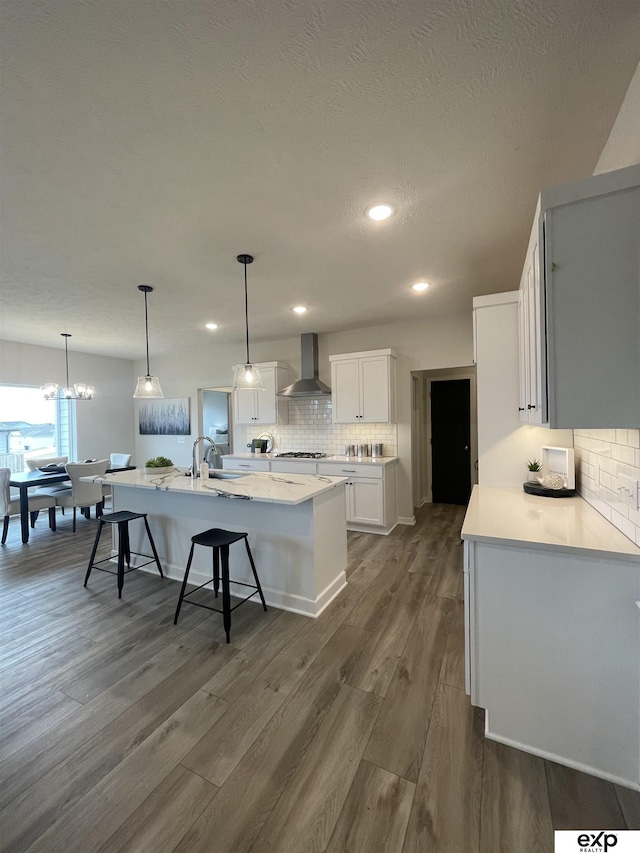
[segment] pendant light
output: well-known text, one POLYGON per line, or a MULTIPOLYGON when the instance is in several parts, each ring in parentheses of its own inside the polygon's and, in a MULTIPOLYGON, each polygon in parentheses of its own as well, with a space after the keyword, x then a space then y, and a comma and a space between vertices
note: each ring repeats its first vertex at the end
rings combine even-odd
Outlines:
POLYGON ((150 375, 149 358, 148 325, 147 294, 153 291, 153 287, 146 285, 139 285, 137 289, 144 293, 145 307, 145 329, 146 351, 146 363, 147 371, 146 375, 138 378, 133 398, 144 398, 148 399, 164 397, 158 377, 150 375))
POLYGON ((259 368, 250 362, 249 345, 248 308, 247 281, 247 265, 252 263, 254 259, 253 256, 246 254, 237 255, 237 261, 244 265, 245 318, 246 342, 246 363, 233 366, 234 375, 233 384, 233 389, 265 390, 259 368))
POLYGON ((60 333, 65 340, 65 356, 66 378, 66 385, 61 388, 57 383, 46 383, 41 389, 45 399, 91 400, 95 392, 94 388, 84 383, 77 383, 71 386, 69 382, 68 345, 68 339, 72 335, 68 333, 60 333))

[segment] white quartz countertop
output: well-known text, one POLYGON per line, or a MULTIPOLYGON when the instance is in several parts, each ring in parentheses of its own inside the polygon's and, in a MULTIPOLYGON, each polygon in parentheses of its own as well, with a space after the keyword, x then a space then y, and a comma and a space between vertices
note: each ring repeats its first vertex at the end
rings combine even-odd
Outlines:
POLYGON ((193 479, 177 469, 172 473, 164 475, 146 474, 139 469, 95 477, 80 478, 85 481, 98 482, 118 486, 161 490, 212 498, 221 497, 253 500, 263 502, 295 505, 311 499, 346 482, 346 478, 329 476, 255 472, 243 475, 236 479, 193 479))
POLYGON ((606 554, 633 561, 640 561, 640 549, 582 498, 549 498, 527 494, 517 487, 503 488, 475 485, 462 528, 462 539, 501 544, 556 550, 562 548, 586 554, 606 554))
POLYGON ((275 453, 260 453, 243 452, 239 453, 226 454, 221 458, 244 460, 257 460, 280 461, 296 463, 307 463, 311 462, 320 463, 334 463, 343 464, 348 463, 352 464, 385 465, 398 461, 398 456, 386 457, 363 457, 340 455, 336 455, 319 458, 287 457, 279 456, 275 453))

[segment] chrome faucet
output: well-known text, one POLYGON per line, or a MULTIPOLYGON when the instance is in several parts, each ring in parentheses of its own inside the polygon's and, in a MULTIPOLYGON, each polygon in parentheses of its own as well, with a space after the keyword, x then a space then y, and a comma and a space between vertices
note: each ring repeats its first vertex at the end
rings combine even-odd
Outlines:
POLYGON ((197 450, 199 443, 206 441, 210 443, 214 451, 217 449, 214 441, 209 436, 201 435, 193 442, 192 453, 192 458, 191 477, 196 478, 199 474, 199 466, 197 462, 197 450))

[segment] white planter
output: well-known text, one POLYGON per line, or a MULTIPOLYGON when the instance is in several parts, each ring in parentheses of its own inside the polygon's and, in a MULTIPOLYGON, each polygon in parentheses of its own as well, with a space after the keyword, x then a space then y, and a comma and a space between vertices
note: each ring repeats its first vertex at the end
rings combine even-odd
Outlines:
POLYGON ((175 466, 171 466, 161 467, 144 467, 144 474, 159 475, 164 475, 169 474, 173 472, 175 466))

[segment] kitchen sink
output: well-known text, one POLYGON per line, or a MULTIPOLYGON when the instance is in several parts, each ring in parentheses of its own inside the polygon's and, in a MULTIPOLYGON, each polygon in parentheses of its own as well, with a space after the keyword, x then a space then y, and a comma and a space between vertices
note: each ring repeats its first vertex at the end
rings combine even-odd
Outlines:
POLYGON ((229 480, 237 479, 246 476, 246 473, 241 473, 223 470, 215 469, 210 469, 209 473, 209 477, 214 479, 229 480))

